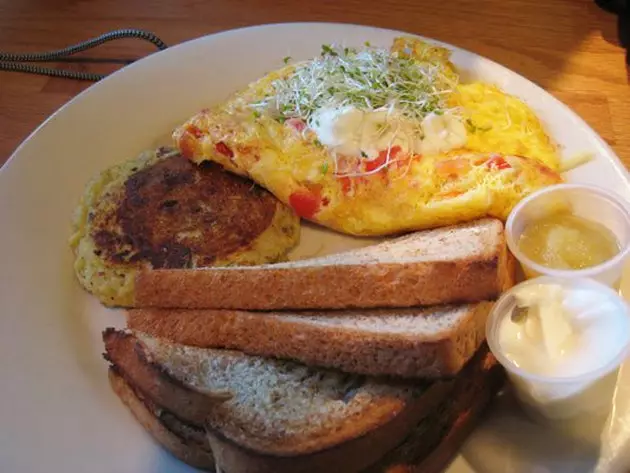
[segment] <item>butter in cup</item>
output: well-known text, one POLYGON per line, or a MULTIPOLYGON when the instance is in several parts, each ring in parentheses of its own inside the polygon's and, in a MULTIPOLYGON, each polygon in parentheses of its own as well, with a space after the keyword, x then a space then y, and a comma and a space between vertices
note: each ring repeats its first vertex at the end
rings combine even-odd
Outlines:
POLYGON ((531 278, 543 275, 565 278, 591 278, 611 287, 618 288, 622 277, 624 262, 630 252, 630 214, 627 203, 614 194, 595 186, 576 184, 560 184, 544 188, 531 194, 514 207, 506 222, 506 241, 510 250, 520 263, 526 277, 531 278), (619 250, 613 257, 600 264, 582 269, 557 269, 548 267, 533 260, 524 253, 519 246, 519 242, 527 226, 539 219, 560 211, 565 211, 589 221, 597 223, 610 230, 618 242, 619 250))

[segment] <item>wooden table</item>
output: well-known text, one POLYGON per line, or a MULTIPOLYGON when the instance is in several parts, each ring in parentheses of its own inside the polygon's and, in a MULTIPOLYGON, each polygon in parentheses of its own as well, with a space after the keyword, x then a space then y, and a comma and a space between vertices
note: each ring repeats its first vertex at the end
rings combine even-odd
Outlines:
MULTIPOLYGON (((630 91, 623 49, 617 44, 616 17, 597 8, 592 0, 328 0, 310 1, 274 0, 0 0, 0 52, 31 52, 64 47, 114 29, 129 27, 146 29, 156 33, 169 45, 222 30, 265 23, 300 21, 324 21, 356 23, 402 30, 435 38, 466 48, 495 60, 535 81, 573 108, 612 145, 626 165, 630 167, 630 91)), ((19 143, 50 114, 91 83, 16 73, 0 72, 0 163, 4 163, 19 143)), ((126 39, 100 48, 97 54, 113 57, 139 57, 153 50, 150 45, 126 39)), ((108 71, 107 66, 89 65, 87 70, 108 71)))

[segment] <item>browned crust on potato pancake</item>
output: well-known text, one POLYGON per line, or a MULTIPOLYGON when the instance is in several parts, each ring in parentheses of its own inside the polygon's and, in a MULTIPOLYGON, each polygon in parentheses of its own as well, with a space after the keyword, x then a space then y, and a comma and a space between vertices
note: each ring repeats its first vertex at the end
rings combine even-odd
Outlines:
POLYGON ((240 177, 226 172, 220 166, 208 163, 198 167, 178 154, 159 161, 152 165, 133 174, 125 183, 124 190, 115 203, 104 212, 92 213, 92 235, 98 256, 111 263, 118 264, 148 262, 155 268, 186 268, 212 265, 215 261, 223 259, 237 251, 247 247, 270 226, 278 205, 277 201, 270 193, 240 177))

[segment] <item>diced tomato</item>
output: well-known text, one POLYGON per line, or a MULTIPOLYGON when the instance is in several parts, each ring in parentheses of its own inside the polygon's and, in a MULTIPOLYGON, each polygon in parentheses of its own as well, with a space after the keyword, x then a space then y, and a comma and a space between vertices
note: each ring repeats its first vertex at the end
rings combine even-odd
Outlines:
POLYGON ((486 162, 486 166, 490 169, 497 169, 501 170, 506 169, 510 169, 511 165, 501 156, 496 156, 491 158, 486 162))
POLYGON ((322 200, 322 205, 324 206, 328 206, 330 202, 330 199, 327 197, 323 197, 322 200))
POLYGON ((221 154, 230 158, 234 158, 234 154, 233 152, 226 144, 222 142, 218 142, 215 146, 216 151, 221 154))
POLYGON ((302 120, 298 118, 291 118, 285 121, 286 124, 294 129, 299 132, 302 132, 306 127, 306 123, 302 120))
POLYGON ((400 146, 394 146, 389 150, 383 150, 379 153, 378 157, 365 163, 365 168, 366 172, 370 172, 380 168, 386 163, 388 158, 389 153, 389 160, 395 159, 396 156, 401 150, 400 146))
POLYGON ((204 133, 199 128, 194 125, 187 125, 186 129, 191 135, 198 139, 203 137, 204 133))
POLYGON ((292 193, 289 197, 289 204, 299 216, 307 219, 311 219, 319 211, 322 200, 318 193, 306 189, 302 189, 292 193))
POLYGON ((371 172, 379 168, 385 164, 387 157, 386 153, 382 152, 380 152, 378 157, 373 160, 369 161, 366 162, 365 167, 366 172, 371 172))
POLYGON ((351 191, 352 187, 352 178, 345 176, 346 177, 342 177, 338 178, 341 185, 342 191, 344 194, 348 194, 351 191))

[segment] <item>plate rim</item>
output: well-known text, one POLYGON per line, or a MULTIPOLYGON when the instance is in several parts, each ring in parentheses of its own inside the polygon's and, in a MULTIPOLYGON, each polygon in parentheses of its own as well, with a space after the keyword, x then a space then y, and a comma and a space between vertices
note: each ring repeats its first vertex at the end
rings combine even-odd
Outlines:
POLYGON ((159 55, 172 54, 180 48, 187 47, 197 42, 202 42, 214 37, 236 35, 245 31, 301 26, 335 27, 372 30, 388 33, 412 36, 447 48, 453 51, 458 51, 469 56, 480 58, 494 67, 526 81, 533 86, 538 93, 543 95, 572 116, 580 125, 589 129, 596 137, 600 148, 604 150, 618 173, 624 178, 628 186, 630 186, 630 172, 612 146, 607 143, 598 132, 587 123, 581 115, 576 112, 569 106, 538 84, 524 75, 513 70, 492 59, 465 48, 440 40, 414 33, 388 28, 353 23, 316 21, 303 22, 280 22, 246 26, 220 31, 184 41, 171 46, 164 50, 154 52, 134 62, 115 71, 99 81, 94 83, 66 102, 53 112, 23 139, 11 154, 0 169, 0 178, 19 156, 25 146, 43 129, 67 108, 73 106, 90 93, 108 83, 114 78, 135 68, 142 67, 144 62, 159 55))
POLYGON ((536 94, 544 93, 544 99, 550 103, 549 107, 557 107, 574 119, 576 124, 589 131, 593 139, 593 149, 603 152, 606 163, 612 163, 613 167, 629 188, 630 180, 627 169, 610 145, 578 114, 565 104, 536 83, 524 76, 491 59, 455 45, 420 35, 392 29, 349 23, 319 22, 281 22, 262 25, 248 26, 217 32, 188 40, 170 47, 166 50, 150 54, 134 63, 118 70, 109 75, 103 80, 91 85, 58 108, 34 129, 14 150, 0 170, 0 183, 6 183, 6 178, 1 177, 9 175, 8 170, 20 163, 21 155, 26 147, 30 145, 40 132, 47 127, 69 107, 75 106, 96 90, 103 87, 101 84, 106 84, 135 67, 144 67, 147 61, 154 60, 161 54, 174 54, 169 51, 185 47, 190 47, 190 44, 201 43, 215 37, 233 35, 237 36, 246 30, 262 30, 283 27, 316 25, 322 27, 352 28, 364 31, 366 36, 380 32, 390 35, 408 35, 429 41, 433 43, 447 47, 453 51, 457 51, 474 58, 479 58, 490 64, 499 71, 505 72, 520 79, 533 86, 536 94))

